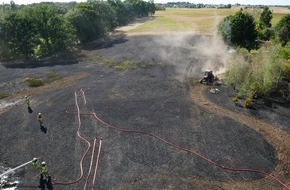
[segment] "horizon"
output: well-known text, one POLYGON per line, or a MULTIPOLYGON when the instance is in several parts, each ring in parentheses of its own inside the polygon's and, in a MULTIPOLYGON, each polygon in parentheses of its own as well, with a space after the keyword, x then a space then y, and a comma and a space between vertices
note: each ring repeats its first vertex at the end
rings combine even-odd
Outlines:
MULTIPOLYGON (((280 6, 290 6, 289 0, 277 0, 279 1, 271 0, 202 0, 176 0, 178 1, 170 0, 154 0, 154 3, 160 3, 165 4, 171 2, 169 3, 180 2, 187 2, 195 4, 200 4, 198 3, 205 4, 210 4, 219 5, 221 4, 225 5, 229 4, 233 5, 237 4, 246 5, 255 5, 280 6)), ((76 1, 70 0, 14 0, 14 3, 20 5, 24 4, 24 5, 36 3, 47 2, 61 2, 65 3, 74 2, 80 3, 81 2, 86 2, 86 0, 74 0, 76 1)), ((10 0, 2 0, 2 4, 10 4, 10 0)), ((144 1, 148 1, 150 0, 146 0, 144 1)))

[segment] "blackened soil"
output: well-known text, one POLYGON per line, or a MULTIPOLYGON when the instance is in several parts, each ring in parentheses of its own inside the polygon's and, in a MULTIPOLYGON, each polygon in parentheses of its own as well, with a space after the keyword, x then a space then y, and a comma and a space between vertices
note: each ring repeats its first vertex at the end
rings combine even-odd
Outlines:
MULTIPOLYGON (((86 78, 80 78, 55 89, 51 84, 51 89, 41 93, 41 88, 31 96, 31 103, 32 113, 28 113, 24 100, 23 93, 15 94, 12 99, 8 97, 2 102, 18 102, 2 110, 0 124, 0 162, 6 167, 14 167, 30 160, 34 157, 38 157, 47 162, 53 182, 53 186, 45 189, 63 190, 61 189, 78 190, 84 188, 89 171, 94 139, 97 138, 93 164, 87 187, 91 188, 96 159, 100 147, 100 154, 98 168, 94 188, 103 190, 114 189, 231 189, 253 189, 256 185, 265 189, 269 187, 282 188, 276 182, 256 183, 256 181, 263 180, 264 176, 253 172, 236 172, 224 170, 215 166, 205 158, 221 165, 233 168, 245 168, 256 169, 270 173, 277 167, 275 148, 259 133, 235 118, 227 117, 210 112, 199 104, 194 102, 189 95, 187 79, 190 74, 198 77, 204 61, 210 62, 211 58, 206 59, 197 51, 193 51, 198 42, 206 39, 199 37, 190 37, 182 38, 179 42, 185 43, 181 51, 177 51, 172 44, 160 43, 160 36, 136 36, 127 38, 120 43, 101 49, 84 50, 82 53, 92 58, 72 64, 27 68, 14 68, 0 67, 1 84, 7 84, 33 74, 42 76, 51 71, 64 76, 77 76, 81 73, 87 73, 86 78), (113 59, 117 63, 121 64, 125 60, 133 61, 133 66, 123 70, 119 70, 100 61, 94 61, 93 57, 101 55, 113 59), (83 173, 80 167, 80 161, 88 146, 78 135, 78 127, 81 135, 90 142, 90 147, 82 165, 83 173), (46 134, 40 127, 35 117, 40 111, 43 115, 46 134), (76 106, 76 99, 80 107, 80 122, 78 116, 76 106), (93 112, 107 124, 98 121, 92 114, 93 112), (163 58, 173 54, 173 61, 163 58), (81 89, 85 92, 83 96, 81 92, 74 94, 81 89), (59 185, 56 181, 71 185, 59 185), (162 49, 158 55, 157 49, 162 49), (157 138, 162 138, 165 142, 157 138)), ((15 175, 20 179, 19 189, 35 189, 39 182, 36 169, 30 164, 16 171, 15 175)), ((225 91, 220 91, 224 94, 208 96, 214 103, 219 104, 226 101, 224 109, 229 109, 239 112, 240 110, 230 105, 231 99, 225 91)), ((278 119, 284 120, 288 116, 281 114, 272 114, 267 110, 263 110, 260 115, 265 113, 278 119)), ((14 92, 15 86, 6 86, 3 91, 10 90, 14 92)), ((284 108, 282 112, 289 113, 289 108, 284 108)), ((283 129, 288 128, 285 124, 283 129)))

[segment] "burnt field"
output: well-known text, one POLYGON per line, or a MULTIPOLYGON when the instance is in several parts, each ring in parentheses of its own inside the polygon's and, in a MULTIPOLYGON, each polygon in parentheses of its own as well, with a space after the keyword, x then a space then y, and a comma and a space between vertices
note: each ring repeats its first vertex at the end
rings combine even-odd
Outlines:
POLYGON ((0 169, 2 173, 9 168, 13 168, 37 157, 47 162, 52 183, 48 185, 39 180, 38 172, 30 163, 10 174, 8 180, 19 182, 16 189, 50 189, 59 190, 100 189, 104 190, 113 189, 220 189, 283 189, 283 183, 289 186, 289 163, 290 159, 289 132, 289 105, 277 104, 270 107, 262 100, 258 100, 255 109, 248 110, 234 105, 232 100, 233 90, 224 86, 216 86, 220 91, 216 94, 209 93, 212 86, 204 86, 197 83, 203 69, 211 69, 216 73, 222 71, 223 63, 227 56, 227 49, 219 41, 207 36, 178 35, 164 35, 122 36, 105 43, 93 43, 79 49, 78 56, 84 58, 79 61, 53 64, 30 63, 16 64, 10 63, 0 65, 0 91, 10 95, 1 100, 0 112, 0 169), (50 71, 62 77, 57 80, 36 88, 27 87, 23 79, 32 76, 45 77, 50 71), (43 113, 45 130, 39 126, 36 117, 38 113, 43 113), (23 97, 30 93, 30 105, 33 111, 29 114, 23 97), (125 61, 131 63, 121 68, 125 61))

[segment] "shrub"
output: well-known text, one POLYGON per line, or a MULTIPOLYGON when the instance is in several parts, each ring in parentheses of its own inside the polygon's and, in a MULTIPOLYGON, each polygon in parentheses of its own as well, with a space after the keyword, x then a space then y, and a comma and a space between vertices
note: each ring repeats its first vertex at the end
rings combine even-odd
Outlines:
POLYGON ((50 82, 52 82, 56 80, 59 80, 60 78, 61 77, 57 74, 52 72, 48 72, 50 73, 47 73, 47 76, 50 82))
POLYGON ((120 65, 115 66, 114 68, 119 70, 123 70, 127 69, 131 67, 133 63, 131 60, 127 60, 123 61, 120 65))
POLYGON ((243 107, 244 105, 244 108, 251 108, 252 106, 252 98, 249 97, 245 99, 244 103, 243 107))
POLYGON ((235 104, 237 105, 238 103, 238 96, 234 96, 236 97, 232 97, 234 98, 232 99, 235 104))
POLYGON ((7 93, 3 92, 0 92, 0 99, 2 99, 8 96, 7 93))
POLYGON ((37 78, 30 78, 26 80, 28 83, 29 87, 35 87, 42 86, 44 84, 42 80, 37 78))

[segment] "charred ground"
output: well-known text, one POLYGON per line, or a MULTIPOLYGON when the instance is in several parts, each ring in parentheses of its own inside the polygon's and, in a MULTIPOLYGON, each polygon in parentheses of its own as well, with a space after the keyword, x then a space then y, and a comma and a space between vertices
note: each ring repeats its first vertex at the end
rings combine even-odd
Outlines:
MULTIPOLYGON (((12 168, 35 157, 40 157, 47 162, 53 181, 70 182, 75 181, 81 174, 79 163, 87 147, 86 143, 77 136, 77 130, 80 126, 80 134, 87 138, 92 146, 94 137, 98 138, 96 150, 100 146, 99 141, 102 137, 102 146, 95 185, 95 189, 250 189, 258 188, 265 189, 283 189, 280 185, 260 174, 249 172, 236 172, 224 170, 213 165, 196 155, 176 149, 148 134, 153 134, 183 148, 193 150, 209 159, 227 167, 257 169, 273 174, 289 185, 289 147, 287 143, 289 136, 289 106, 279 105, 270 108, 262 104, 253 111, 234 106, 231 96, 233 92, 228 88, 220 85, 220 93, 212 94, 208 91, 211 87, 198 85, 194 82, 201 76, 201 69, 211 67, 214 71, 221 68, 226 50, 223 46, 213 45, 204 47, 203 44, 216 44, 215 40, 210 37, 184 35, 145 35, 123 36, 108 45, 92 44, 79 50, 78 55, 85 58, 77 62, 63 64, 27 67, 1 65, 1 90, 12 94, 1 101, 2 105, 12 104, 1 109, 0 158, 1 165, 12 168), (29 76, 45 76, 49 71, 63 76, 60 80, 35 88, 28 88, 22 79, 29 76), (35 118, 38 112, 43 114, 47 133, 42 132, 35 118), (75 92, 84 89, 85 98, 78 93, 78 102, 80 106, 80 124, 77 116, 75 92), (33 113, 28 113, 24 100, 25 94, 31 94, 31 106, 33 113), (123 130, 113 129, 103 124, 88 113, 94 113, 106 123, 123 130), (132 64, 124 69, 118 69, 117 65, 121 65, 126 60, 132 64), (147 132, 146 134, 124 132, 124 129, 147 132), (272 143, 277 139, 278 143, 272 143)), ((39 184, 36 169, 29 165, 15 172, 12 176, 20 180, 18 189, 36 189, 39 184)), ((92 147, 83 162, 84 170, 83 178, 75 184, 65 185, 53 184, 53 189, 83 189, 88 173, 92 147)), ((87 186, 91 188, 92 175, 87 186)))

